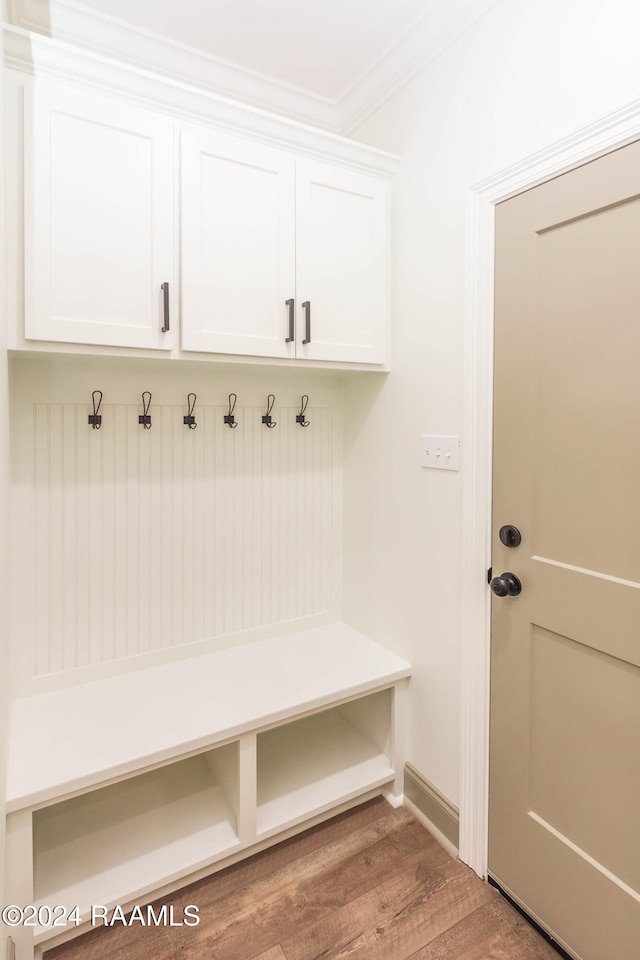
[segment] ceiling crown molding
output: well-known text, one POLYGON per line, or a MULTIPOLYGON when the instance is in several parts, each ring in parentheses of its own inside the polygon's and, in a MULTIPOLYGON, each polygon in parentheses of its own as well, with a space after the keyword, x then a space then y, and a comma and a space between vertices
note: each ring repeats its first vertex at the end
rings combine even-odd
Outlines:
POLYGON ((348 136, 405 85, 417 76, 443 51, 495 5, 500 0, 432 0, 423 12, 340 97, 336 104, 339 128, 342 135, 348 136))
POLYGON ((202 89, 336 133, 348 136, 500 0, 431 0, 424 11, 336 101, 332 100, 221 59, 202 51, 88 9, 74 0, 8 0, 9 20, 14 26, 53 38, 202 89))
POLYGON ((335 103, 331 100, 221 59, 202 51, 105 15, 99 14, 70 0, 9 0, 9 16, 11 25, 68 43, 78 45, 89 50, 174 79, 334 132, 338 132, 338 121, 335 103))

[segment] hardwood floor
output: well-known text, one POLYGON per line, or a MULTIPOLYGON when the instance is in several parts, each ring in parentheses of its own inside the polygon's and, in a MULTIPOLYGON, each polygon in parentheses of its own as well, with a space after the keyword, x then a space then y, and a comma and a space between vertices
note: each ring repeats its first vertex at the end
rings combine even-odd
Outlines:
POLYGON ((102 926, 77 939, 46 952, 45 960, 238 960, 558 960, 558 955, 492 887, 478 879, 470 869, 452 858, 405 809, 395 810, 379 798, 183 889, 155 905, 173 905, 175 921, 182 919, 186 905, 197 905, 201 922, 196 926, 102 926))

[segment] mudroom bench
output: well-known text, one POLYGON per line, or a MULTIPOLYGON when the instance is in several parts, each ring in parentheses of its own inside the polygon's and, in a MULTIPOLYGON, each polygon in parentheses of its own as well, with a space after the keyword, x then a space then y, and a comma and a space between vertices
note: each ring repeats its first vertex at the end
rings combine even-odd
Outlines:
POLYGON ((85 928, 90 906, 142 903, 291 834, 380 792, 400 802, 402 786, 403 695, 411 669, 408 663, 343 623, 334 623, 21 699, 13 703, 7 793, 8 831, 7 847, 9 903, 38 906, 39 926, 13 930, 19 960, 85 928), (69 912, 78 905, 82 926, 51 926, 48 909, 58 906, 69 912))

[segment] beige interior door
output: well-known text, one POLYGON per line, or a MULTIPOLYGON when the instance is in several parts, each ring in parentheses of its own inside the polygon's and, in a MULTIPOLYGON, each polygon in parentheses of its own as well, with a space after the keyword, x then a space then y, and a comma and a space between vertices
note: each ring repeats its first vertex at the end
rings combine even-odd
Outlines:
POLYGON ((491 875, 574 956, 586 960, 637 960, 640 956, 640 143, 636 143, 503 203, 496 210, 496 339, 493 546, 494 591, 511 587, 503 572, 515 573, 522 585, 520 596, 493 596, 492 634, 489 869, 491 875), (519 546, 503 545, 499 528, 514 524, 522 534, 519 546))

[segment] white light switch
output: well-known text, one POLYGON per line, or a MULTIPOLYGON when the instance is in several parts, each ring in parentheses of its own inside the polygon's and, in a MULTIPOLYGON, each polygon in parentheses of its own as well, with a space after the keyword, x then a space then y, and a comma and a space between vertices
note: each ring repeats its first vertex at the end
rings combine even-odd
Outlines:
POLYGON ((421 467, 458 471, 459 467, 460 437, 440 436, 430 436, 422 435, 421 440, 421 467))

